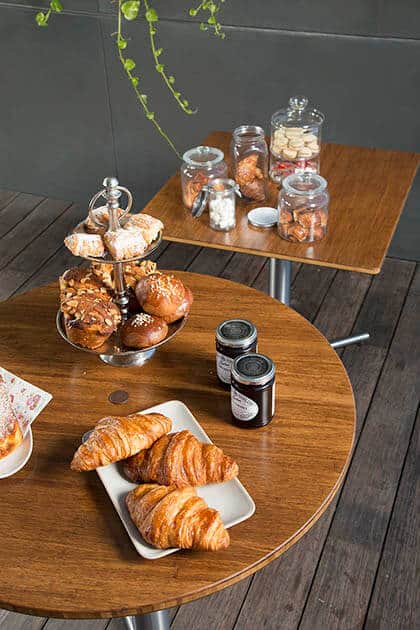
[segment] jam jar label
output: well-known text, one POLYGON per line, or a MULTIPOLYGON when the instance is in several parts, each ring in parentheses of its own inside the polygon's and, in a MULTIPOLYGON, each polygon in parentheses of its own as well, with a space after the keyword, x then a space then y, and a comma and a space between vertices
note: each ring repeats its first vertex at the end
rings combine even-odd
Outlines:
POLYGON ((221 381, 227 384, 231 384, 231 372, 232 366, 234 359, 231 358, 217 351, 216 356, 216 360, 217 374, 221 381))
POLYGON ((256 402, 246 396, 242 394, 232 387, 231 392, 231 406, 232 412, 235 418, 239 420, 245 421, 249 421, 256 417, 259 411, 259 408, 256 402))

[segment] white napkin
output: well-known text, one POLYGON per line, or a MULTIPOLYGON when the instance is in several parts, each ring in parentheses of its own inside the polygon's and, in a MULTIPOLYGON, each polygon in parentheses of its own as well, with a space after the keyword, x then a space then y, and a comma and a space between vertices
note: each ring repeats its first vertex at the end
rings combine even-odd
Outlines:
POLYGON ((52 399, 52 395, 15 375, 4 368, 0 367, 0 382, 5 384, 8 390, 13 408, 19 422, 23 436, 25 436, 29 426, 37 417, 50 401, 52 399))

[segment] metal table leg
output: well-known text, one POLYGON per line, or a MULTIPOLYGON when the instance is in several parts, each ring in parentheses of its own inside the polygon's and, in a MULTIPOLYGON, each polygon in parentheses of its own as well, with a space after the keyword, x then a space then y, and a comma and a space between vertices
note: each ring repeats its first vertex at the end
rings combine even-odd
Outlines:
POLYGON ((269 295, 287 305, 290 305, 291 268, 291 262, 287 260, 281 260, 274 258, 269 258, 269 295))
POLYGON ((143 615, 129 616, 122 618, 126 630, 169 630, 170 627, 169 622, 169 610, 161 610, 144 614, 143 615))
POLYGON ((355 335, 351 336, 337 339, 329 343, 335 349, 336 349, 349 345, 359 343, 370 340, 370 333, 362 333, 355 335))
MULTIPOLYGON (((287 260, 282 260, 274 258, 269 258, 269 295, 287 305, 290 305, 291 270, 291 262, 287 260)), ((370 339, 369 332, 337 339, 331 342, 331 346, 335 349, 341 348, 353 344, 364 342, 370 339)))

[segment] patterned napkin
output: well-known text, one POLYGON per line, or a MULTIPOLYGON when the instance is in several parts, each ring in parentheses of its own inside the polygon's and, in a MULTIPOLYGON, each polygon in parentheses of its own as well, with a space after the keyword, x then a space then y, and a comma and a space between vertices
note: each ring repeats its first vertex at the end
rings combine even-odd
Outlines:
POLYGON ((20 378, 0 366, 0 383, 3 383, 8 389, 12 405, 20 425, 24 437, 29 426, 36 418, 50 401, 52 399, 52 395, 20 378))

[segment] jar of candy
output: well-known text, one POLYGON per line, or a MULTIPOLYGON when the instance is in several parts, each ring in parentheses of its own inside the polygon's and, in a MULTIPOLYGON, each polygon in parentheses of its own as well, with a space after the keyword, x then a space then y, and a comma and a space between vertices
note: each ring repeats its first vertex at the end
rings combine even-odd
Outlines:
POLYGON ((181 179, 183 202, 187 209, 191 209, 195 199, 205 185, 211 180, 215 178, 227 178, 227 166, 224 160, 224 154, 220 149, 206 146, 199 146, 186 151, 183 156, 183 163, 181 167, 181 179))
POLYGON ((209 224, 212 229, 223 231, 228 231, 232 229, 236 226, 236 195, 238 191, 238 185, 234 180, 218 178, 211 181, 208 185, 209 196, 208 200, 209 210, 209 224))
POLYGON ((324 119, 324 115, 317 110, 308 107, 308 99, 302 95, 290 98, 288 108, 280 110, 273 114, 271 121, 270 166, 270 178, 275 182, 280 183, 287 176, 293 173, 308 171, 314 173, 319 173, 320 161, 321 130, 324 119))
POLYGON ((305 172, 290 175, 283 180, 279 198, 279 215, 278 230, 281 237, 291 242, 313 242, 322 239, 326 233, 328 216, 329 194, 327 190, 327 181, 319 175, 305 172))
POLYGON ((234 130, 232 137, 231 149, 232 159, 233 176, 240 188, 241 194, 245 201, 252 202, 260 202, 265 200, 266 196, 266 188, 268 172, 268 149, 264 131, 260 126, 242 125, 234 130))

